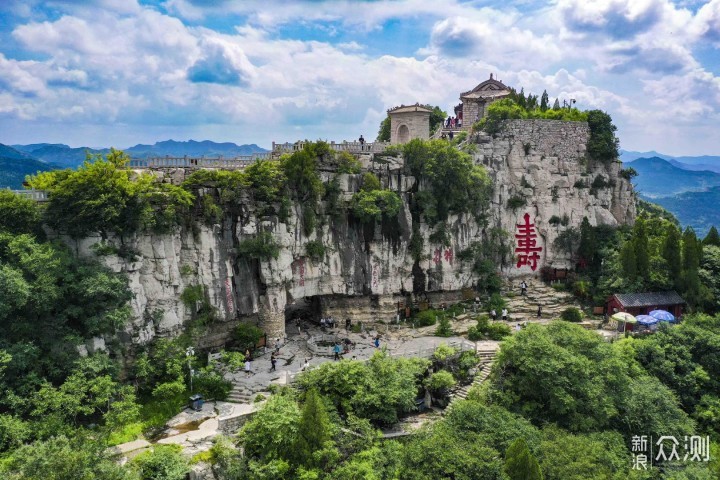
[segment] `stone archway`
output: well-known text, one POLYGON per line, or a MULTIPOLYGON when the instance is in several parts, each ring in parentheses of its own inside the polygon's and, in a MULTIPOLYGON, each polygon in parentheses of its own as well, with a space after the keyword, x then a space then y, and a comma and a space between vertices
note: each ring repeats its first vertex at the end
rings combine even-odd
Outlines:
POLYGON ((407 143, 410 139, 410 132, 408 126, 404 124, 402 124, 398 127, 397 132, 397 142, 400 143, 407 143))

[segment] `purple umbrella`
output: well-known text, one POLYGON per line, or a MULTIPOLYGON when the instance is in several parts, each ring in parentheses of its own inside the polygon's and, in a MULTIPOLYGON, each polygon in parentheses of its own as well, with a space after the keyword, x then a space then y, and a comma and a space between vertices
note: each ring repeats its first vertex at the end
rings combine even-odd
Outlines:
POLYGON ((650 312, 649 311, 649 316, 653 317, 661 321, 673 322, 675 320, 675 316, 669 312, 664 310, 654 310, 650 312))
POLYGON ((648 315, 637 315, 636 318, 639 324, 647 326, 653 325, 659 322, 659 319, 656 318, 648 315))

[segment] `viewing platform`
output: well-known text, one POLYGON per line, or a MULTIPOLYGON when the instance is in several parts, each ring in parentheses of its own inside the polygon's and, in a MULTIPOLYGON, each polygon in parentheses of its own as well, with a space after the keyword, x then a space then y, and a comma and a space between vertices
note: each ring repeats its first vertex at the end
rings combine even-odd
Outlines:
POLYGON ((128 163, 128 167, 137 169, 148 168, 210 168, 237 169, 246 167, 258 160, 266 160, 271 158, 271 152, 263 152, 249 155, 230 157, 192 157, 188 156, 178 157, 152 157, 144 159, 131 159, 128 163))
MULTIPOLYGON (((333 142, 328 143, 331 150, 338 152, 346 152, 355 154, 370 153, 382 153, 392 144, 389 142, 376 142, 370 143, 350 142, 344 141, 340 143, 333 142)), ((312 142, 299 141, 294 143, 287 143, 277 144, 273 142, 272 151, 273 156, 277 156, 288 153, 292 153, 303 149, 305 145, 312 142)))
POLYGON ((9 190, 13 193, 34 201, 39 202, 44 202, 49 200, 49 195, 47 191, 41 190, 33 190, 35 189, 26 190, 9 190))

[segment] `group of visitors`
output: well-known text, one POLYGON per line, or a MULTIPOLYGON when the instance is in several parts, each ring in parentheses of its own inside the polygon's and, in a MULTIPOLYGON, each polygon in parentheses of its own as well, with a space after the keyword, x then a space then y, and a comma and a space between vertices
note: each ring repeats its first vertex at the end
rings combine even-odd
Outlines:
MULTIPOLYGON (((506 321, 508 318, 508 312, 507 308, 503 308, 501 312, 502 314, 502 320, 506 321)), ((497 320, 497 313, 495 309, 493 308, 490 313, 492 319, 495 321, 497 320)))
POLYGON ((445 121, 445 128, 460 128, 462 125, 462 118, 461 116, 455 117, 448 116, 448 117, 445 121))
POLYGON ((454 137, 454 135, 453 131, 449 131, 447 134, 444 132, 442 133, 440 138, 443 140, 447 140, 452 141, 454 137))
MULTIPOLYGON (((327 328, 335 328, 336 324, 336 323, 335 319, 331 316, 327 317, 321 317, 320 322, 321 329, 325 330, 327 328)), ((346 326, 347 324, 347 319, 346 321, 346 326)))

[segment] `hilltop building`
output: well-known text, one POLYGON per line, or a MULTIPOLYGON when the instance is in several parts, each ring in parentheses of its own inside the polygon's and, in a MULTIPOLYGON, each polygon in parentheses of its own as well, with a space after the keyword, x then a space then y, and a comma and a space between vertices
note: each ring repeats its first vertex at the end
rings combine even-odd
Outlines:
POLYGON ((391 109, 387 112, 390 117, 391 125, 391 136, 390 140, 391 144, 401 144, 417 138, 425 140, 429 139, 430 119, 431 109, 416 103, 415 105, 407 106, 402 105, 391 109))
MULTIPOLYGON (((473 124, 486 115, 488 106, 493 102, 508 97, 512 90, 490 74, 490 78, 477 85, 474 89, 460 94, 461 103, 454 107, 454 116, 461 120, 461 127, 452 128, 454 130, 470 130, 473 124)), ((391 122, 391 144, 403 144, 415 138, 426 140, 430 137, 429 123, 432 110, 416 102, 415 105, 395 107, 387 111, 391 122)))
POLYGON ((474 89, 460 94, 461 108, 456 108, 456 115, 462 119, 463 129, 469 130, 473 124, 482 118, 487 114, 487 109, 490 104, 498 100, 508 97, 511 92, 510 88, 505 85, 500 81, 493 78, 492 72, 489 79, 478 84, 474 89))

